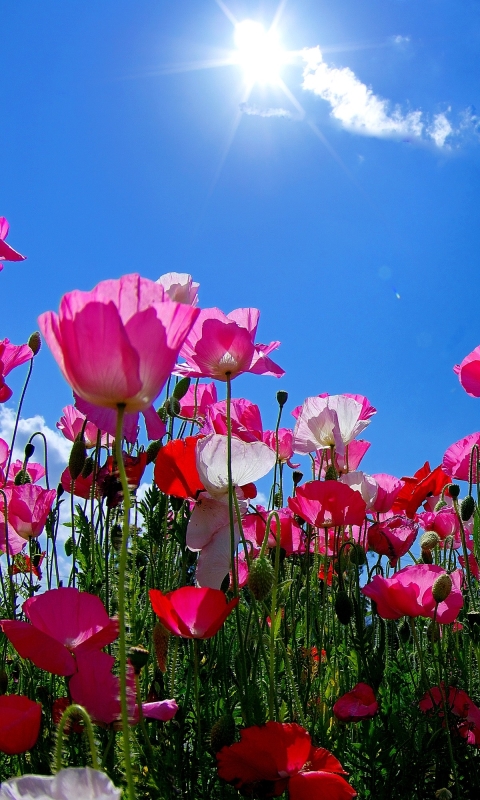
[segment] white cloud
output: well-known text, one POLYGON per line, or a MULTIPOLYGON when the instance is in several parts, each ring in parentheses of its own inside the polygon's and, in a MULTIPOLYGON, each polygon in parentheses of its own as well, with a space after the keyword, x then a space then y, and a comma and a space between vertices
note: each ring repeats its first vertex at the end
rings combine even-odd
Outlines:
POLYGON ((280 107, 266 108, 262 109, 254 105, 250 105, 245 102, 240 104, 240 109, 244 114, 263 117, 273 117, 293 119, 292 114, 286 109, 280 107))
POLYGON ((397 35, 392 37, 391 38, 392 43, 398 46, 403 47, 409 44, 411 40, 411 38, 412 37, 408 36, 397 35))
POLYGON ((419 110, 405 112, 398 106, 392 107, 389 101, 376 95, 370 87, 360 81, 351 69, 331 67, 324 60, 319 47, 302 50, 302 57, 306 65, 303 74, 303 89, 312 92, 330 104, 332 117, 338 121, 345 129, 361 135, 382 138, 422 139, 433 141, 438 148, 445 148, 447 139, 455 132, 444 113, 437 114, 430 125, 425 121, 423 112, 419 110))
MULTIPOLYGON (((47 442, 48 454, 48 463, 51 485, 55 486, 61 473, 67 464, 72 444, 58 431, 48 427, 43 416, 35 414, 35 416, 19 420, 13 455, 13 460, 19 459, 23 460, 25 446, 32 434, 38 431, 44 434, 47 442)), ((12 438, 16 413, 13 409, 0 404, 0 436, 10 445, 12 438)), ((36 449, 32 461, 44 462, 43 449, 43 442, 41 437, 36 437, 33 442, 36 449)))

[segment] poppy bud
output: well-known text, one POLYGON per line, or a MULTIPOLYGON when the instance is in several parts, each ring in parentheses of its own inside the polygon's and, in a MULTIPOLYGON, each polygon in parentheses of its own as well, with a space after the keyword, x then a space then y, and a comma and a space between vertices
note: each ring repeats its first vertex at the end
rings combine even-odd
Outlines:
POLYGON ((28 461, 33 455, 35 451, 35 446, 30 442, 28 442, 25 447, 24 454, 25 461, 28 461))
POLYGON ((78 439, 74 441, 70 455, 68 464, 70 475, 73 482, 81 475, 86 459, 86 448, 83 439, 78 439))
POLYGON ((337 592, 334 605, 335 611, 338 619, 343 625, 347 625, 350 621, 354 612, 353 604, 346 591, 342 590, 337 592))
POLYGON ((330 464, 327 468, 325 474, 325 480, 337 480, 338 478, 337 472, 334 465, 330 464))
POLYGON ((460 490, 460 486, 457 484, 449 484, 448 487, 448 491, 450 495, 454 500, 459 498, 460 490))
POLYGON ((113 548, 117 551, 121 550, 123 537, 122 533, 122 529, 120 525, 114 525, 111 531, 111 541, 113 548))
POLYGON ((447 788, 442 788, 438 790, 437 791, 435 795, 436 800, 452 800, 453 795, 452 794, 447 788))
POLYGON ((173 397, 177 399, 177 400, 181 400, 185 395, 189 388, 191 380, 188 376, 180 379, 176 385, 173 390, 173 397))
POLYGON ((235 722, 233 716, 230 714, 224 714, 215 722, 211 729, 210 736, 211 748, 214 753, 218 752, 225 746, 229 746, 233 744, 235 740, 235 722))
POLYGON ((436 512, 440 511, 443 508, 447 506, 447 504, 445 500, 441 499, 435 504, 434 511, 436 512))
POLYGON ((21 485, 31 483, 31 478, 29 474, 25 469, 22 469, 15 475, 14 482, 15 485, 21 485))
POLYGON ((422 548, 421 552, 422 562, 425 564, 433 564, 433 556, 431 550, 424 548, 422 548))
POLYGON ((65 491, 61 483, 59 483, 57 487, 57 500, 63 495, 65 491))
POLYGON ((427 628, 426 632, 428 639, 435 642, 439 641, 440 637, 440 626, 438 622, 434 623, 432 619, 427 628))
POLYGON ((172 396, 165 401, 165 409, 168 416, 174 417, 180 414, 181 408, 179 400, 174 396, 172 396))
POLYGON ((39 332, 37 331, 31 334, 28 341, 28 345, 32 351, 34 356, 37 355, 41 347, 41 337, 39 332))
POLYGON ((138 675, 140 674, 142 668, 148 663, 149 653, 147 649, 141 645, 137 645, 132 647, 131 647, 128 653, 128 657, 134 669, 135 674, 138 675))
POLYGON ((147 448, 146 452, 147 458, 146 463, 147 465, 154 462, 162 446, 161 440, 156 440, 151 442, 147 448))
POLYGON ((295 470, 294 470, 292 474, 292 479, 295 487, 296 486, 301 482, 301 481, 303 477, 303 473, 299 471, 295 470))
POLYGON ((272 588, 274 580, 274 571, 271 562, 264 556, 260 556, 251 563, 249 571, 247 584, 249 589, 256 600, 261 601, 265 599, 269 594, 272 588))
POLYGON ((475 500, 471 495, 467 495, 462 501, 460 505, 461 517, 462 521, 468 521, 471 517, 474 512, 475 508, 475 500))
POLYGON ((411 630, 410 625, 406 619, 401 624, 398 629, 398 635, 400 639, 404 644, 408 642, 410 638, 411 634, 411 630))
POLYGON ((288 399, 288 392, 281 390, 279 390, 276 396, 279 407, 282 409, 286 403, 288 399))
POLYGON ((160 621, 157 621, 153 629, 152 638, 156 657, 159 668, 163 674, 167 671, 167 664, 168 648, 170 633, 160 621))
POLYGON ((432 588, 432 594, 435 601, 437 603, 443 602, 449 595, 452 589, 453 583, 451 578, 448 573, 444 573, 437 578, 434 582, 432 588))
POLYGON ((426 550, 430 551, 436 547, 440 543, 440 538, 436 532, 432 531, 426 531, 420 539, 420 545, 422 550, 426 550))
POLYGON ((360 545, 352 545, 349 551, 349 558, 351 563, 357 566, 363 566, 366 562, 366 554, 364 548, 360 545))
POLYGON ((85 479, 89 477, 92 474, 94 466, 94 459, 90 456, 88 456, 85 460, 85 462, 81 473, 81 477, 85 479))

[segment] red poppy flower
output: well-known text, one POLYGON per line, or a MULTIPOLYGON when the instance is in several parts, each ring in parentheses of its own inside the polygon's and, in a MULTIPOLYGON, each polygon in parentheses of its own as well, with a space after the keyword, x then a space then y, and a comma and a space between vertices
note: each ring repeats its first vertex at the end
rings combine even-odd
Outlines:
POLYGON ((368 684, 362 683, 358 683, 353 689, 340 697, 333 706, 333 712, 336 718, 342 722, 356 722, 372 718, 378 712, 378 705, 373 690, 368 684))
POLYGON ((227 603, 224 593, 216 589, 187 586, 165 594, 158 590, 153 589, 149 591, 150 600, 154 611, 167 629, 175 635, 187 638, 207 639, 215 635, 238 602, 238 597, 227 603))
POLYGON ((423 501, 430 495, 438 495, 446 485, 450 483, 450 478, 443 470, 440 465, 432 471, 428 461, 411 477, 401 477, 405 484, 400 491, 395 500, 392 507, 392 511, 397 514, 403 511, 408 517, 413 518, 417 510, 423 501))
POLYGON ((204 488, 199 477, 196 465, 196 444, 200 436, 173 440, 160 449, 155 462, 154 475, 155 482, 163 493, 182 498, 195 498, 196 494, 204 488))
POLYGON ((296 497, 288 499, 289 508, 312 525, 318 527, 323 527, 351 525, 361 525, 364 521, 366 510, 366 505, 360 493, 351 489, 348 485, 332 480, 325 481, 312 481, 299 486, 296 491, 296 497))
POLYGON ((287 724, 270 721, 265 726, 255 726, 242 730, 240 742, 225 747, 217 753, 218 775, 247 796, 255 794, 260 797, 278 797, 288 788, 290 800, 349 800, 357 794, 341 775, 346 774, 338 760, 327 750, 312 746, 310 735, 305 729, 295 723, 287 724))
POLYGON ((2 695, 0 699, 0 751, 8 755, 17 755, 31 749, 35 744, 39 735, 41 720, 41 704, 33 701, 24 696, 12 695, 2 695))

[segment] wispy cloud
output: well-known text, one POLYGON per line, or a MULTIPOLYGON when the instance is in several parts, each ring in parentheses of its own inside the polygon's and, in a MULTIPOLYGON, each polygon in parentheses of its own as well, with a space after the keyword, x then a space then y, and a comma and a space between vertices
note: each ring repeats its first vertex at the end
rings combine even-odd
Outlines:
POLYGON ((284 108, 279 107, 261 108, 255 105, 251 105, 245 102, 244 102, 239 105, 241 111, 245 114, 253 116, 282 118, 293 119, 291 112, 284 108))
POLYGON ((392 138, 431 141, 440 149, 448 146, 452 137, 456 132, 444 112, 437 114, 431 122, 421 110, 404 111, 400 106, 394 106, 387 100, 375 94, 372 89, 362 82, 350 68, 331 67, 324 61, 320 48, 316 47, 303 50, 302 57, 306 65, 303 74, 303 89, 312 92, 331 105, 331 116, 347 130, 361 135, 380 138, 392 138))
POLYGON ((390 37, 390 41, 395 45, 400 47, 404 47, 410 44, 411 40, 410 36, 397 35, 390 37))

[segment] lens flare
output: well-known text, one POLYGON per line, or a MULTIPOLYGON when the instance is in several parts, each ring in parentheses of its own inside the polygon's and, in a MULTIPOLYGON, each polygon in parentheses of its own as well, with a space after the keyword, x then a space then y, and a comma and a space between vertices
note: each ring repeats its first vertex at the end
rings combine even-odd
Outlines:
POLYGON ((281 69, 285 61, 285 54, 274 30, 265 31, 264 27, 259 22, 252 20, 245 20, 235 25, 235 41, 237 48, 237 59, 244 72, 247 83, 273 84, 279 82, 281 69))

